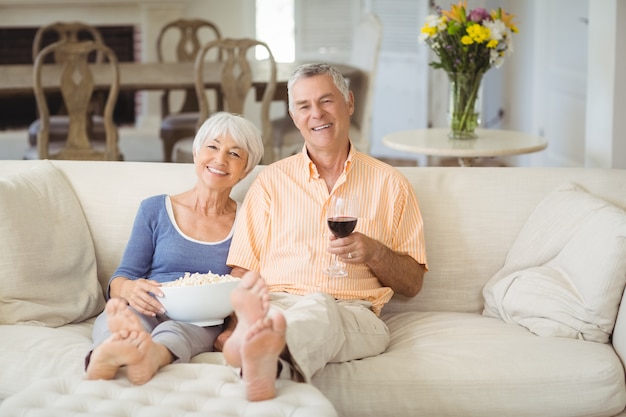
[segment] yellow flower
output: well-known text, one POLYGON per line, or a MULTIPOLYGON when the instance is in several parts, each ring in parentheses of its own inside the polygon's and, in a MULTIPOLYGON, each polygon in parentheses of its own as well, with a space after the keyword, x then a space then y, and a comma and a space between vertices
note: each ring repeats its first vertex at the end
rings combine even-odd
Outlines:
POLYGON ((450 19, 458 22, 464 24, 466 20, 467 0, 458 1, 458 5, 451 5, 451 11, 447 11, 443 10, 441 12, 444 16, 450 19))
POLYGON ((439 13, 427 16, 425 24, 420 30, 418 42, 428 44, 440 60, 431 62, 431 67, 445 70, 450 73, 457 72, 463 72, 484 73, 492 67, 500 67, 504 61, 504 57, 512 53, 512 33, 518 33, 517 27, 513 22, 514 15, 506 13, 500 8, 493 10, 488 14, 482 7, 472 10, 467 9, 467 0, 451 0, 451 5, 447 11, 440 10, 439 13))
POLYGON ((461 38, 461 42, 465 45, 470 45, 474 43, 474 41, 470 36, 466 35, 461 38))
POLYGON ((437 29, 438 28, 427 25, 424 25, 421 29, 421 33, 427 34, 428 36, 432 36, 436 35, 437 31, 437 29))
POLYGON ((441 16, 439 20, 439 24, 438 26, 440 30, 444 30, 447 26, 448 21, 449 19, 445 16, 441 16))
POLYGON ((488 40, 491 36, 490 29, 478 24, 474 24, 467 27, 467 33, 475 42, 480 44, 488 40))

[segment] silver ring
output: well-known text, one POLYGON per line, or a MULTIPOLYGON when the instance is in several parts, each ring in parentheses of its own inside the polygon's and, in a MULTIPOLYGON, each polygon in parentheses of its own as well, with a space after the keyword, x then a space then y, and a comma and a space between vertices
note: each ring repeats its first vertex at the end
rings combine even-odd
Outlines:
POLYGON ((347 257, 349 258, 347 259, 352 259, 352 257, 353 257, 351 252, 349 252, 347 257))

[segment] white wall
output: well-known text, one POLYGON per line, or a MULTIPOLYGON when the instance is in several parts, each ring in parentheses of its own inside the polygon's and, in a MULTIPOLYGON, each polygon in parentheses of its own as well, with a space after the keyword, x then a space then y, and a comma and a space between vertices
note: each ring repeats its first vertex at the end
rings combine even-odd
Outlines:
POLYGON ((186 17, 194 17, 206 19, 215 22, 220 28, 224 37, 255 37, 255 0, 186 0, 185 13, 186 17))
POLYGON ((590 29, 589 44, 594 46, 589 49, 589 81, 587 87, 587 119, 585 150, 585 167, 611 167, 625 169, 626 165, 626 103, 626 37, 626 3, 622 0, 606 0, 602 2, 590 1, 589 16, 590 29))

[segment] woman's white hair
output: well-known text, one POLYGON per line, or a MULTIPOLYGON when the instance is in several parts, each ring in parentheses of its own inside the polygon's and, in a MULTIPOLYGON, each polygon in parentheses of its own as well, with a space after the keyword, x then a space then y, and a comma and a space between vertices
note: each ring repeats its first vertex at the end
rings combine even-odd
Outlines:
POLYGON ((245 118, 241 115, 227 112, 216 112, 203 122, 197 132, 193 142, 193 147, 194 153, 197 153, 206 142, 225 135, 231 136, 235 142, 237 146, 249 153, 245 171, 247 175, 260 162, 264 152, 264 146, 262 141, 261 132, 253 123, 245 118))

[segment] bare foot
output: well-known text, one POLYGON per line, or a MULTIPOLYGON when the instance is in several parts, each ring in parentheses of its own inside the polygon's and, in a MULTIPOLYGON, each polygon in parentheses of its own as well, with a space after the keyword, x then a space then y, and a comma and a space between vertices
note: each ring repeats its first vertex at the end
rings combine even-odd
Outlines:
POLYGON ((242 347, 242 367, 243 379, 246 384, 247 400, 252 401, 259 401, 271 399, 276 396, 276 390, 275 383, 277 376, 278 359, 286 344, 285 338, 286 324, 284 317, 279 312, 270 317, 263 318, 250 328, 242 347))
POLYGON ((154 342, 150 335, 144 332, 148 337, 144 338, 138 345, 137 349, 141 356, 140 360, 127 364, 127 376, 130 382, 137 385, 142 385, 149 381, 156 373, 160 368, 171 363, 174 357, 168 349, 163 345, 154 342))
POLYGON ((130 309, 126 301, 120 298, 111 298, 106 304, 105 309, 107 316, 109 330, 113 333, 123 331, 145 331, 144 328, 139 319, 130 309))
POLYGON ((249 271, 242 278, 240 283, 231 294, 231 300, 237 319, 237 324, 231 336, 224 342, 223 351, 226 362, 232 366, 237 367, 241 367, 242 363, 242 346, 251 326, 266 316, 269 309, 269 290, 265 282, 257 272, 249 271))
POLYGON ((112 335, 92 352, 87 370, 87 379, 113 379, 120 367, 127 366, 127 376, 132 383, 140 385, 149 381, 159 369, 173 361, 173 356, 166 347, 153 341, 151 336, 144 328, 138 316, 129 309, 125 301, 116 297, 107 302, 105 309, 107 313, 108 325, 112 335))
POLYGON ((140 360, 142 353, 138 350, 138 346, 141 342, 144 335, 136 332, 124 332, 115 332, 104 342, 94 349, 91 355, 86 371, 86 377, 91 380, 102 379, 109 380, 115 377, 120 367, 140 360))

